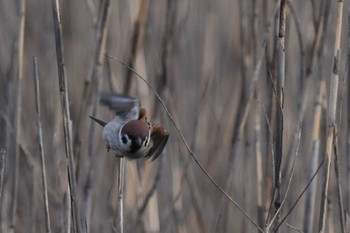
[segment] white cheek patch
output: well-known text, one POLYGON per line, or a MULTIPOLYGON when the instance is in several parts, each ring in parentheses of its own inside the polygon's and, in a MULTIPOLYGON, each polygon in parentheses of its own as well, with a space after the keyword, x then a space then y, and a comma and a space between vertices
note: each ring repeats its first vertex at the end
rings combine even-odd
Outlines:
POLYGON ((148 137, 147 135, 143 143, 144 148, 145 147, 147 147, 149 143, 148 137))
POLYGON ((128 135, 119 133, 119 141, 121 142, 120 145, 121 149, 127 152, 130 151, 131 145, 132 144, 130 138, 129 139, 128 135))

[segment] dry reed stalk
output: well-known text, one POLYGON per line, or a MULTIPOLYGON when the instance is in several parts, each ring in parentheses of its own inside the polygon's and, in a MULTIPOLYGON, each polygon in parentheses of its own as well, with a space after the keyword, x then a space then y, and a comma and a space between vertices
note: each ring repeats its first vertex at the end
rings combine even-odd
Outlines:
MULTIPOLYGON (((350 4, 348 7, 348 19, 347 17, 348 25, 348 31, 347 52, 347 86, 346 84, 347 90, 347 103, 348 107, 347 112, 347 141, 346 145, 347 159, 347 170, 346 174, 347 178, 347 183, 349 184, 350 183, 350 87, 349 89, 350 81, 350 31, 350 4)), ((348 214, 350 210, 350 184, 346 187, 347 204, 348 214)), ((346 233, 350 233, 350 222, 348 218, 346 218, 348 225, 347 229, 348 227, 349 231, 346 233)))
MULTIPOLYGON (((280 9, 279 24, 278 37, 276 42, 277 54, 277 93, 277 100, 276 119, 275 152, 273 160, 274 166, 274 183, 277 196, 274 202, 274 215, 278 212, 281 213, 279 210, 283 197, 282 198, 281 176, 280 170, 281 166, 283 149, 283 140, 284 118, 283 114, 284 102, 284 96, 285 74, 285 41, 286 19, 286 0, 280 0, 280 9)), ((272 228, 273 232, 280 220, 280 216, 279 213, 276 217, 275 225, 272 228)))
MULTIPOLYGON (((319 89, 317 98, 314 104, 314 112, 312 132, 312 150, 309 161, 311 167, 308 174, 309 180, 315 174, 319 162, 320 140, 321 114, 322 116, 322 101, 325 95, 326 87, 325 81, 321 81, 319 85, 319 89)), ((313 183, 312 183, 310 187, 307 191, 306 197, 306 201, 304 213, 303 231, 306 233, 312 232, 313 225, 315 213, 316 196, 317 186, 317 178, 313 183)))
MULTIPOLYGON (((234 153, 232 154, 237 154, 240 147, 241 142, 243 138, 244 133, 244 129, 246 125, 248 118, 248 116, 253 99, 255 91, 257 81, 260 76, 259 74, 261 69, 263 58, 265 57, 266 47, 266 34, 265 36, 263 44, 263 45, 260 51, 257 59, 257 63, 255 65, 252 78, 249 87, 248 91, 249 95, 247 98, 247 101, 241 114, 241 118, 237 118, 240 123, 238 127, 236 139, 235 139, 233 147, 234 153)), ((228 177, 226 182, 225 187, 226 190, 230 189, 232 182, 233 176, 233 172, 230 173, 225 175, 225 177, 228 177)), ((218 223, 222 213, 222 207, 224 207, 225 199, 223 198, 222 197, 220 206, 219 213, 217 217, 216 223, 218 223)), ((231 156, 228 165, 232 164, 232 160, 234 156, 231 156)), ((228 172, 232 169, 226 169, 227 173, 228 172)))
POLYGON ((0 149, 0 231, 2 228, 2 211, 3 199, 4 183, 4 179, 6 163, 6 150, 1 148, 0 149))
POLYGON ((339 161, 338 148, 338 132, 337 127, 335 127, 334 136, 335 134, 334 141, 334 164, 337 187, 338 200, 338 204, 340 220, 342 233, 346 233, 345 219, 344 212, 345 208, 344 207, 342 195, 342 187, 341 182, 339 161))
POLYGON ((24 39, 25 28, 26 4, 26 0, 21 0, 19 4, 19 27, 17 41, 16 40, 17 45, 16 54, 14 55, 15 61, 18 65, 15 78, 17 86, 15 88, 15 95, 13 96, 15 100, 14 119, 14 133, 13 137, 12 148, 15 148, 15 152, 13 174, 13 182, 11 200, 10 206, 9 223, 9 228, 8 230, 10 233, 15 231, 16 219, 18 188, 19 164, 19 157, 20 149, 19 149, 21 129, 20 124, 22 108, 22 91, 23 69, 23 61, 24 39))
POLYGON ((118 177, 117 184, 118 182, 118 187, 117 204, 116 215, 114 219, 114 223, 113 225, 116 230, 115 232, 122 233, 124 232, 124 219, 123 212, 124 206, 123 201, 124 189, 125 169, 125 158, 120 158, 119 160, 118 158, 119 168, 118 177))
POLYGON ((29 220, 31 224, 30 226, 30 230, 28 229, 29 232, 34 233, 36 232, 36 228, 35 230, 36 224, 36 212, 37 214, 36 206, 37 186, 37 171, 34 169, 32 169, 32 187, 31 198, 30 209, 30 213, 29 220))
MULTIPOLYGON (((149 4, 149 0, 142 0, 140 4, 138 14, 134 24, 134 29, 131 42, 131 53, 129 59, 128 64, 130 68, 134 67, 136 59, 136 57, 141 45, 143 44, 144 36, 145 26, 147 19, 149 4)), ((123 233, 124 230, 123 205, 124 181, 125 177, 125 158, 120 158, 119 161, 118 189, 117 203, 117 207, 114 221, 113 222, 113 228, 117 230, 117 232, 123 233)), ((132 69, 127 69, 126 80, 124 87, 124 94, 129 95, 131 91, 132 87, 133 80, 131 76, 132 74, 132 69)))
MULTIPOLYGON (((137 55, 140 49, 143 44, 145 31, 145 25, 146 25, 149 8, 149 0, 141 0, 136 20, 135 20, 133 28, 133 34, 131 40, 130 56, 127 64, 128 64, 129 67, 134 68, 136 60, 137 55)), ((132 89, 133 80, 131 76, 132 76, 132 71, 129 69, 127 69, 126 77, 126 81, 123 89, 125 94, 129 94, 132 89)))
MULTIPOLYGON (((275 139, 276 126, 277 106, 276 101, 278 103, 277 95, 275 86, 277 77, 277 68, 276 70, 277 63, 276 59, 277 49, 278 31, 280 10, 280 1, 276 1, 274 11, 273 33, 274 37, 272 41, 273 45, 271 64, 267 64, 267 75, 269 78, 271 88, 268 90, 270 100, 269 107, 269 131, 267 131, 268 135, 267 155, 267 159, 265 167, 265 177, 267 177, 265 180, 265 210, 267 210, 266 220, 265 223, 267 224, 269 217, 274 196, 274 191, 273 187, 274 179, 274 174, 275 142, 274 137, 275 139)), ((269 60, 267 55, 267 60, 269 60)), ((269 25, 269 23, 266 24, 269 25)))
POLYGON ((296 29, 297 36, 299 45, 300 55, 300 71, 299 78, 301 83, 300 87, 302 88, 299 90, 304 90, 304 79, 306 72, 305 52, 304 44, 302 38, 301 22, 300 22, 299 18, 295 9, 290 1, 287 1, 287 6, 290 12, 292 20, 293 19, 296 29))
POLYGON ((309 64, 306 70, 306 72, 307 78, 314 71, 314 67, 316 64, 316 60, 320 58, 320 54, 322 53, 322 49, 320 49, 324 47, 323 39, 324 41, 324 35, 323 35, 327 28, 328 22, 328 18, 329 10, 326 9, 326 5, 322 3, 322 7, 320 10, 320 16, 322 12, 324 17, 320 17, 320 19, 318 23, 314 23, 317 25, 316 32, 316 36, 313 45, 312 52, 312 56, 309 64))
POLYGON ((306 81, 306 85, 303 85, 303 89, 301 91, 300 98, 301 99, 297 101, 302 105, 300 107, 296 125, 294 133, 293 142, 292 140, 291 146, 288 151, 288 157, 286 158, 287 162, 286 161, 286 166, 283 171, 280 172, 283 174, 282 177, 287 177, 292 175, 290 171, 295 163, 295 158, 296 152, 300 143, 300 138, 301 130, 304 119, 306 109, 309 97, 309 93, 311 92, 311 88, 313 87, 313 80, 307 79, 306 81))
MULTIPOLYGON (((325 97, 326 87, 325 80, 320 80, 318 86, 318 94, 316 100, 314 104, 314 112, 312 134, 312 151, 310 155, 309 162, 311 167, 308 174, 308 178, 311 179, 317 171, 319 162, 320 140, 321 114, 322 116, 322 103, 325 97)), ((307 78, 312 74, 316 66, 316 60, 320 60, 320 58, 324 51, 324 43, 320 42, 324 40, 324 36, 322 36, 327 29, 328 23, 329 10, 326 8, 326 4, 322 4, 320 9, 320 13, 319 22, 314 18, 314 22, 316 29, 316 35, 313 46, 312 51, 312 57, 311 62, 308 67, 306 71, 307 78)), ((311 183, 306 195, 306 203, 304 211, 304 215, 303 230, 306 233, 313 232, 313 225, 315 217, 316 192, 317 190, 317 177, 315 177, 315 181, 311 183)), ((313 13, 315 10, 313 7, 313 13)))
POLYGON ((91 0, 86 0, 86 4, 90 12, 90 13, 92 20, 93 25, 95 25, 97 23, 98 19, 98 12, 95 5, 94 6, 94 2, 91 0))
MULTIPOLYGON (((248 100, 246 95, 248 87, 247 68, 248 70, 247 58, 248 56, 244 45, 246 38, 247 18, 244 13, 244 4, 246 4, 246 1, 238 1, 239 25, 239 33, 240 55, 240 75, 242 86, 240 89, 239 99, 237 109, 245 109, 249 110, 250 105, 247 107, 248 100)), ((236 155, 241 147, 243 138, 242 130, 245 126, 246 116, 244 116, 246 111, 237 111, 236 121, 234 122, 233 129, 233 135, 231 141, 232 145, 233 155, 236 155)), ((225 190, 231 190, 231 186, 233 173, 230 168, 232 165, 236 156, 230 156, 225 171, 225 177, 229 177, 225 183, 225 190)), ((219 231, 220 221, 224 215, 227 211, 226 200, 222 197, 220 201, 220 204, 217 216, 215 222, 215 231, 219 231)), ((225 223, 220 225, 226 225, 225 223)), ((256 84, 252 82, 254 85, 256 84)), ((219 137, 216 138, 219 139, 219 137)))
MULTIPOLYGON (((161 70, 156 78, 156 89, 160 96, 163 96, 164 90, 166 89, 168 81, 168 69, 169 61, 169 57, 173 43, 174 29, 176 23, 177 11, 177 1, 168 0, 166 3, 165 16, 166 20, 165 25, 161 48, 161 70)), ((158 167, 157 172, 150 190, 147 192, 151 171, 155 169, 153 164, 149 164, 145 168, 142 183, 141 189, 141 193, 144 197, 141 207, 145 206, 151 197, 150 195, 154 192, 157 196, 156 190, 156 186, 160 177, 160 172, 161 164, 158 167)), ((158 226, 154 226, 153 231, 160 228, 159 223, 160 219, 159 215, 155 201, 154 200, 153 205, 148 207, 149 212, 153 212, 153 214, 149 215, 149 219, 153 219, 150 223, 158 224, 158 226)), ((159 110, 160 106, 155 98, 153 108, 153 117, 159 116, 159 110)), ((147 19, 144 14, 147 13, 148 9, 144 9, 142 13, 139 11, 139 21, 145 24, 147 19)), ((139 33, 140 40, 139 44, 142 43, 144 30, 139 33)), ((148 0, 142 3, 148 8, 149 3, 148 0)), ((129 70, 127 75, 132 75, 128 73, 132 72, 129 70)), ((162 159, 158 162, 162 164, 162 159)), ((138 218, 142 216, 138 216, 138 218)))
MULTIPOLYGON (((287 183, 286 184, 285 192, 282 198, 281 199, 280 205, 274 215, 270 222, 267 226, 267 229, 270 229, 273 224, 277 225, 276 221, 277 221, 278 217, 280 214, 283 206, 289 193, 290 186, 294 175, 296 158, 297 158, 300 144, 301 134, 301 129, 306 109, 308 100, 308 93, 309 93, 312 86, 312 83, 310 79, 308 79, 306 84, 303 90, 302 91, 301 100, 300 98, 301 105, 299 113, 295 131, 292 145, 288 154, 288 158, 287 167, 284 172, 285 173, 284 177, 287 177, 288 172, 289 174, 289 178, 287 183)), ((279 226, 280 226, 282 222, 281 221, 278 225, 279 226)), ((275 226, 275 231, 277 230, 275 226)))
POLYGON ((333 63, 331 81, 330 94, 328 107, 329 107, 328 115, 327 138, 325 158, 325 171, 324 182, 322 188, 321 204, 320 209, 319 227, 318 232, 322 233, 326 231, 327 204, 328 200, 328 193, 330 178, 331 161, 332 157, 333 141, 335 135, 336 119, 336 110, 338 90, 340 59, 341 50, 340 46, 342 29, 343 7, 343 0, 338 0, 338 6, 336 32, 335 44, 333 58, 333 63))
MULTIPOLYGON (((185 178, 187 181, 190 193, 191 201, 193 204, 194 213, 197 224, 197 229, 199 229, 198 232, 199 232, 205 233, 209 231, 205 228, 204 220, 205 215, 202 210, 203 209, 202 204, 203 197, 202 193, 199 192, 198 186, 195 185, 196 182, 195 179, 193 172, 190 172, 190 176, 186 176, 185 178)), ((185 225, 181 227, 184 229, 191 229, 191 228, 185 225)), ((184 221, 186 224, 186 220, 184 221)), ((186 218, 186 214, 185 217, 186 218)))
POLYGON ((64 204, 62 210, 62 220, 63 232, 70 233, 72 228, 71 223, 72 225, 71 218, 71 210, 72 212, 71 200, 70 189, 68 185, 68 188, 66 192, 64 194, 63 200, 64 204))
MULTIPOLYGON (((256 189, 257 211, 258 225, 263 228, 264 224, 264 218, 265 211, 263 203, 264 198, 263 191, 264 187, 263 170, 262 144, 263 143, 262 139, 261 128, 261 107, 259 103, 255 109, 254 113, 253 134, 253 141, 254 145, 253 147, 255 156, 256 164, 256 189)), ((259 7, 257 3, 257 0, 253 0, 253 28, 254 26, 253 34, 254 46, 255 44, 254 51, 254 63, 256 63, 258 59, 259 44, 257 40, 259 32, 259 7)), ((259 99, 260 89, 255 88, 254 92, 254 102, 258 103, 259 99)), ((265 26, 267 29, 268 27, 266 24, 265 26)), ((262 4, 267 4, 266 2, 262 4)), ((264 9, 267 10, 268 8, 264 9)))
POLYGON ((277 225, 276 230, 278 230, 280 226, 284 223, 286 219, 294 209, 301 199, 304 194, 308 189, 312 183, 323 165, 324 161, 323 159, 318 166, 315 172, 305 187, 299 195, 298 197, 291 207, 288 211, 286 215, 282 218, 279 224, 277 225))
POLYGON ((59 10, 59 0, 52 0, 52 8, 54 28, 56 47, 57 64, 58 72, 59 89, 61 106, 62 110, 63 125, 64 135, 65 149, 66 155, 68 159, 68 184, 70 195, 72 208, 73 218, 73 224, 74 232, 78 233, 82 232, 81 224, 80 213, 78 206, 78 201, 77 196, 75 171, 73 150, 72 143, 72 125, 70 115, 68 89, 66 69, 64 55, 64 51, 62 37, 62 31, 61 20, 59 10))
MULTIPOLYGON (((93 100, 93 107, 91 115, 94 116, 98 115, 98 107, 99 100, 98 96, 102 85, 103 75, 103 66, 105 58, 104 54, 106 50, 108 32, 108 28, 110 15, 110 0, 102 0, 101 12, 99 13, 99 17, 96 32, 96 36, 95 59, 94 64, 92 72, 90 79, 95 81, 97 84, 96 92, 92 98, 93 100)), ((88 145, 88 172, 87 177, 85 181, 84 187, 83 206, 87 226, 88 230, 90 227, 91 213, 92 209, 91 205, 92 200, 91 193, 91 183, 93 183, 93 176, 96 165, 99 162, 92 163, 92 161, 94 150, 94 142, 95 128, 96 124, 92 121, 90 121, 88 145)), ((76 138, 79 138, 81 132, 76 132, 76 138)), ((80 117, 87 117, 84 112, 80 117)), ((77 140, 80 142, 80 139, 77 140)))
MULTIPOLYGON (((161 70, 158 77, 156 79, 157 84, 156 89, 160 96, 163 96, 163 93, 167 86, 168 80, 168 65, 172 66, 169 62, 169 56, 172 52, 171 48, 175 47, 174 46, 174 29, 176 24, 177 10, 178 6, 176 1, 167 0, 166 14, 165 12, 166 20, 162 43, 161 66, 161 70)), ((153 116, 156 116, 159 112, 159 105, 156 99, 154 101, 153 116)))
MULTIPOLYGON (((96 106, 98 102, 97 94, 98 94, 101 83, 103 70, 104 58, 104 54, 106 50, 110 10, 110 0, 105 0, 101 2, 101 8, 98 19, 95 34, 95 39, 96 43, 94 57, 94 63, 91 75, 87 76, 84 82, 84 86, 80 106, 78 113, 78 118, 76 126, 77 129, 74 136, 74 153, 77 158, 78 164, 79 165, 80 159, 81 135, 87 126, 83 124, 87 118, 88 109, 93 108, 91 115, 96 115, 96 106), (93 82, 93 85, 90 84, 93 82)), ((94 128, 95 125, 91 120, 89 129, 94 128)), ((91 148, 88 149, 89 153, 93 153, 92 152, 91 148)), ((89 134, 89 139, 91 139, 91 131, 89 134)), ((89 147, 93 144, 89 143, 89 147)), ((91 154, 89 154, 89 158, 91 158, 91 154)))
POLYGON ((42 193, 44 202, 45 222, 46 232, 49 233, 51 232, 50 215, 49 209, 49 205, 47 189, 46 168, 45 162, 45 158, 43 146, 43 137, 42 130, 41 117, 40 98, 39 77, 38 66, 36 57, 34 57, 33 60, 34 76, 33 74, 35 91, 36 114, 36 121, 38 132, 38 138, 39 150, 40 158, 42 186, 42 193))
MULTIPOLYGON (((263 170, 263 164, 262 151, 261 144, 262 146, 261 123, 261 111, 260 106, 257 106, 255 112, 254 134, 254 151, 256 159, 257 189, 256 197, 257 201, 257 209, 258 223, 260 227, 264 227, 265 214, 265 210, 263 202, 264 198, 263 191, 264 187, 263 170)), ((258 91, 256 88, 256 101, 258 101, 258 91)))
MULTIPOLYGON (((136 223, 137 226, 141 221, 142 216, 146 209, 148 203, 153 194, 156 190, 157 185, 160 178, 161 170, 161 164, 163 163, 158 163, 157 172, 154 178, 153 184, 149 185, 149 182, 143 182, 141 185, 142 188, 141 189, 142 200, 138 206, 138 209, 135 223, 136 223)), ((146 170, 144 175, 149 176, 151 171, 149 168, 149 171, 146 170)), ((156 169, 152 166, 147 166, 154 169, 156 169)), ((147 181, 150 179, 144 179, 147 181)))

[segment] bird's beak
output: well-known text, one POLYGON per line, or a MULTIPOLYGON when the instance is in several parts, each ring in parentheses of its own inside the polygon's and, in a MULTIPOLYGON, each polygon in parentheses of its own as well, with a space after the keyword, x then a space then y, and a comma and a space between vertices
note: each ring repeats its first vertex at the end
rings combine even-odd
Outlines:
POLYGON ((138 137, 135 142, 138 147, 141 147, 142 143, 142 139, 139 137, 138 137))

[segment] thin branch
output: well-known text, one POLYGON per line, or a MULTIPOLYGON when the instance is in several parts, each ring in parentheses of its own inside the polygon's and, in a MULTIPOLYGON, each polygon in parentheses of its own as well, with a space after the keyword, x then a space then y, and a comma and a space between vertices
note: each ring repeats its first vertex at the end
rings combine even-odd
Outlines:
POLYGON ((288 223, 286 223, 286 226, 295 231, 296 232, 300 233, 304 233, 304 232, 300 230, 288 223))
POLYGON ((141 80, 145 82, 146 84, 152 91, 156 96, 172 123, 176 130, 180 136, 182 141, 184 144, 190 155, 193 159, 200 169, 208 178, 220 192, 234 204, 246 218, 248 218, 251 223, 261 232, 264 232, 258 225, 245 211, 236 201, 234 201, 232 197, 216 182, 206 170, 203 166, 201 162, 197 159, 197 157, 189 146, 182 132, 176 123, 165 104, 161 98, 152 86, 140 75, 133 69, 121 61, 116 58, 109 55, 105 55, 108 57, 118 62, 124 66, 129 69, 138 76, 141 80))
POLYGON ((60 16, 59 9, 59 0, 52 0, 52 8, 54 27, 56 47, 57 64, 58 72, 59 89, 62 112, 64 135, 65 147, 66 155, 68 158, 68 183, 70 192, 72 208, 74 230, 79 233, 82 232, 81 225, 80 212, 78 206, 78 202, 76 194, 76 181, 72 142, 72 129, 69 106, 68 89, 66 69, 64 57, 64 53, 62 37, 62 29, 60 16))
POLYGON ((48 201, 47 184, 46 178, 45 157, 43 147, 43 137, 42 130, 41 117, 40 98, 39 77, 37 60, 35 56, 33 59, 34 73, 33 77, 34 79, 35 94, 36 112, 36 122, 38 130, 39 151, 40 155, 41 168, 41 172, 43 192, 44 205, 45 215, 46 232, 49 233, 51 232, 50 219, 49 205, 48 201))

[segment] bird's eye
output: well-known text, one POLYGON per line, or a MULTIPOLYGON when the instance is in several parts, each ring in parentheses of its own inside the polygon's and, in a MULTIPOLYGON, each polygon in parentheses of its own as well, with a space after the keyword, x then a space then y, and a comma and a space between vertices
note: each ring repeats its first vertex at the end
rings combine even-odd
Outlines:
POLYGON ((127 144, 127 139, 123 134, 122 138, 121 138, 123 143, 126 144, 127 144))

